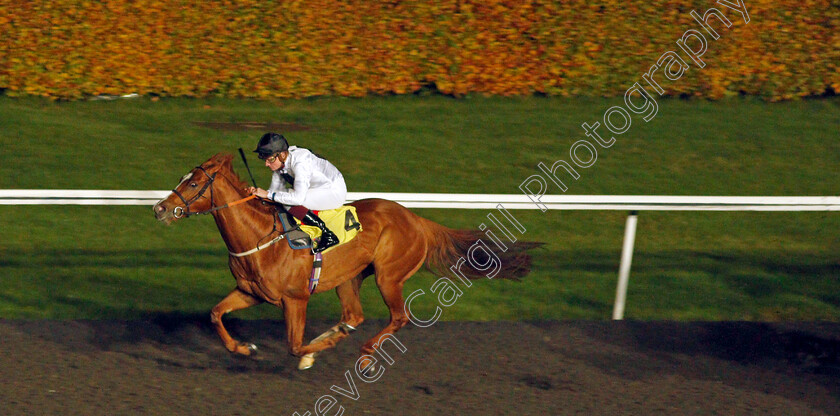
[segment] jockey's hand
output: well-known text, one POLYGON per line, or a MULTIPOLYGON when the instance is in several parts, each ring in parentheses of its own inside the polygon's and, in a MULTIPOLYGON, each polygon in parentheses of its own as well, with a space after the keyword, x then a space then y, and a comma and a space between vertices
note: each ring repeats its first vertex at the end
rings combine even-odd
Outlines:
POLYGON ((266 190, 256 187, 249 187, 247 190, 249 193, 263 199, 267 199, 268 197, 268 193, 266 190))

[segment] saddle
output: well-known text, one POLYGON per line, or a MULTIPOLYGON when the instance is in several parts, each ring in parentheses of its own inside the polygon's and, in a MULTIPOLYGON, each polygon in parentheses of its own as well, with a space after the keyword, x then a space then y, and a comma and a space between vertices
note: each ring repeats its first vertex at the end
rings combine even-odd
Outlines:
MULTIPOLYGON (((319 211, 317 215, 339 239, 339 244, 326 250, 321 254, 326 253, 343 244, 352 240, 362 229, 354 206, 345 205, 336 209, 319 211)), ((278 209, 276 214, 286 236, 286 240, 291 248, 297 250, 305 249, 310 250, 313 246, 313 241, 317 241, 321 233, 320 228, 302 224, 284 209, 278 209)))
MULTIPOLYGON (((322 252, 314 253, 313 266, 309 278, 309 293, 313 294, 317 287, 323 262, 322 254, 326 253, 339 246, 353 239, 362 229, 355 207, 346 205, 336 209, 321 211, 317 214, 325 224, 339 238, 339 243, 322 252)), ((295 250, 311 250, 314 241, 320 237, 321 232, 318 227, 303 225, 279 205, 276 213, 277 217, 283 228, 285 238, 291 248, 295 250)))
POLYGON ((295 218, 284 209, 278 208, 276 212, 277 217, 283 228, 283 231, 290 248, 298 250, 303 249, 310 249, 313 247, 311 237, 300 228, 295 218))

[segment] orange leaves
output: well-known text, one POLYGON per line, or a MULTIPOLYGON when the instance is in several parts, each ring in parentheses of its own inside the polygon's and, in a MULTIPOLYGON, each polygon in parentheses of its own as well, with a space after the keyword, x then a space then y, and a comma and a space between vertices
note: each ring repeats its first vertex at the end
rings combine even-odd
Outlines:
POLYGON ((745 92, 775 100, 817 93, 840 86, 840 6, 828 0, 746 2, 752 21, 747 25, 738 13, 711 1, 685 0, 620 1, 546 0, 407 0, 380 2, 357 0, 179 2, 177 6, 163 0, 55 0, 45 3, 0 0, 0 26, 5 29, 0 41, 0 89, 11 95, 28 94, 70 99, 100 94, 149 93, 177 96, 290 97, 410 93, 433 83, 440 92, 459 96, 472 93, 507 95, 542 93, 554 95, 617 95, 642 75, 664 51, 675 50, 674 41, 687 29, 703 30, 688 14, 692 9, 702 15, 711 6, 719 9, 734 23, 728 28, 713 20, 722 38, 708 41, 707 68, 693 68, 685 78, 665 88, 667 94, 690 94, 715 98, 745 92))

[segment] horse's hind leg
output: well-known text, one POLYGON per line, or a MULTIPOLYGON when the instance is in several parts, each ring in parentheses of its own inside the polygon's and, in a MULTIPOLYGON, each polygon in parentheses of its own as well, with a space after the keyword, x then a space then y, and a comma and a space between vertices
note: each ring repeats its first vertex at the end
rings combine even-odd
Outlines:
POLYGON ((222 322, 222 316, 227 313, 247 308, 262 303, 262 301, 238 289, 235 289, 213 308, 211 312, 211 321, 214 325, 226 348, 231 352, 248 356, 257 349, 253 344, 242 343, 233 339, 226 330, 222 322))
POLYGON ((376 264, 376 281, 384 301, 389 308, 390 316, 390 323, 361 347, 362 354, 370 355, 374 352, 375 348, 383 336, 394 333, 407 324, 409 320, 404 305, 404 300, 402 295, 404 282, 422 267, 425 257, 425 252, 417 249, 417 259, 406 259, 402 257, 400 261, 395 261, 392 266, 376 264), (406 265, 415 264, 410 269, 406 270, 406 265))
MULTIPOLYGON (((327 331, 311 341, 310 343, 314 343, 329 339, 335 343, 337 343, 347 336, 359 326, 364 320, 359 294, 361 284, 364 278, 372 272, 364 271, 354 278, 343 283, 336 288, 336 291, 342 306, 342 314, 340 323, 334 326, 327 331)), ((299 361, 298 369, 304 370, 312 367, 317 353, 313 352, 305 355, 299 361)))

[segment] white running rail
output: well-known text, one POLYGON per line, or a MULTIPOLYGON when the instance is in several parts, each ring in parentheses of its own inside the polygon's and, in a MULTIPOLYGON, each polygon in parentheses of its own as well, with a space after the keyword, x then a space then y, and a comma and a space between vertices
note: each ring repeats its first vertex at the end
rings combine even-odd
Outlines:
MULTIPOLYGON (((630 211, 626 224, 614 307, 612 318, 618 320, 623 319, 630 268, 636 231, 638 211, 840 211, 840 196, 654 196, 614 195, 542 195, 539 202, 550 210, 615 210, 630 211)), ((66 190, 0 189, 0 205, 152 205, 169 195, 170 191, 66 190)), ((495 209, 500 203, 507 209, 541 209, 524 194, 454 194, 432 193, 379 193, 357 192, 347 194, 347 202, 368 198, 381 198, 395 201, 408 208, 491 209, 495 209)))
MULTIPOLYGON (((623 195, 544 195, 539 200, 550 210, 564 210, 693 211, 840 211, 840 196, 795 196, 775 197, 753 196, 645 196, 623 195)), ((103 190, 59 190, 5 189, 0 191, 0 205, 152 205, 168 195, 171 191, 103 190)), ((525 194, 476 194, 352 192, 347 195, 348 202, 366 198, 380 198, 392 200, 410 208, 494 209, 500 202, 507 209, 539 209, 525 194)))

